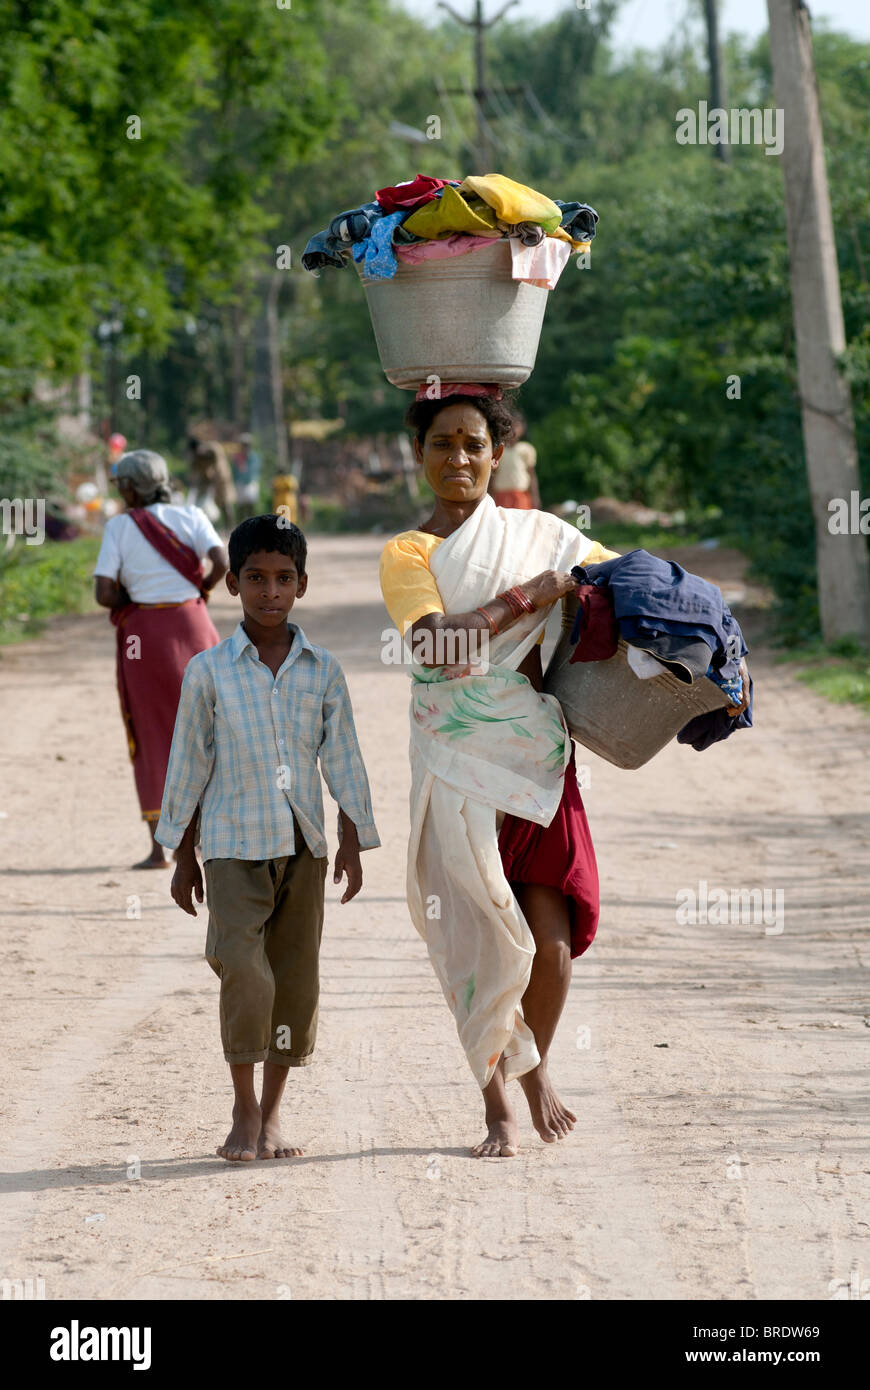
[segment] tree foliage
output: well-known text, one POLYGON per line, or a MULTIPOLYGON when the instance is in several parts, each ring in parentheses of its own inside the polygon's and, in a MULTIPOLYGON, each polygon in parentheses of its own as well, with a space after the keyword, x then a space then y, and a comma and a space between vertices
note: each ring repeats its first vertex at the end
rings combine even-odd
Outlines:
MULTIPOLYGON (((192 414, 234 417, 240 355, 247 380, 253 372, 253 334, 278 243, 293 248, 280 305, 285 394, 290 418, 341 415, 350 433, 396 430, 408 397, 383 382, 359 279, 352 267, 310 278, 298 268, 303 244, 338 211, 370 200, 376 188, 422 172, 460 177, 469 170, 474 136, 470 32, 436 10, 427 25, 384 0, 294 0, 291 11, 247 0, 0 0, 0 275, 0 412, 27 394, 35 375, 95 361, 95 327, 104 316, 121 319, 118 370, 142 374, 143 400, 123 407, 122 429, 162 448, 178 448, 192 414), (440 138, 413 143, 395 132, 394 121, 424 132, 436 115, 440 138), (141 140, 127 139, 129 117, 141 119, 141 140)), ((535 373, 522 393, 546 503, 606 493, 717 518, 719 531, 739 539, 788 605, 792 631, 814 624, 813 533, 802 448, 779 162, 757 145, 736 147, 728 168, 711 159, 710 147, 676 145, 675 113, 709 96, 702 31, 685 23, 662 52, 613 57, 607 34, 618 0, 599 0, 588 12, 571 5, 546 23, 502 21, 488 36, 491 101, 488 114, 498 168, 559 198, 590 201, 602 214, 589 271, 569 265, 550 300, 535 373)), ((844 366, 852 383, 861 458, 870 458, 870 151, 865 135, 870 89, 870 46, 821 30, 815 43, 848 343, 844 366)), ((731 106, 772 106, 769 47, 730 38, 724 53, 731 106)))
POLYGON ((39 371, 76 370, 85 360, 99 316, 121 317, 126 349, 164 349, 173 327, 207 295, 217 299, 233 290, 238 271, 277 214, 267 195, 273 177, 310 151, 341 115, 342 93, 325 69, 317 4, 295 0, 292 10, 235 0, 77 0, 3 0, 0 11, 0 266, 6 290, 0 323, 0 351, 7 393, 39 371))

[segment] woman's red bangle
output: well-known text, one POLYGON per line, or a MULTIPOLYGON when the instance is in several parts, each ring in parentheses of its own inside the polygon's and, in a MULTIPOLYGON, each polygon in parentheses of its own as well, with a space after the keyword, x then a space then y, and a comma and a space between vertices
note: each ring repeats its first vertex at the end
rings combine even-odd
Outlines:
POLYGON ((485 618, 489 627, 490 635, 497 635, 499 631, 498 623, 491 613, 486 607, 479 606, 476 611, 482 614, 485 618))
POLYGON ((531 613, 536 611, 534 605, 519 585, 517 585, 499 595, 508 605, 515 618, 519 618, 524 613, 531 613))

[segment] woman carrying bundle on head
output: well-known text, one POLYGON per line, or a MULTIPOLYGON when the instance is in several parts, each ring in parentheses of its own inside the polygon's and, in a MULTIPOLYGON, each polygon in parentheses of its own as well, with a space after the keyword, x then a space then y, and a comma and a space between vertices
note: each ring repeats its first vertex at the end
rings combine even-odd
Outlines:
POLYGON ((573 1128, 576 1117, 559 1098, 547 1074, 548 1053, 570 984, 571 960, 589 947, 598 922, 598 880, 594 852, 576 778, 573 747, 557 701, 542 693, 540 644, 552 606, 575 586, 570 567, 614 556, 549 512, 499 508, 487 490, 515 424, 496 387, 454 386, 437 401, 420 392, 408 413, 416 457, 435 496, 433 511, 420 528, 394 537, 381 554, 381 585, 387 610, 413 650, 411 701, 411 821, 407 871, 409 912, 426 945, 474 1075, 483 1092, 487 1133, 473 1155, 511 1157, 518 1151, 518 1130, 505 1084, 519 1079, 536 1129, 545 1143, 561 1139, 573 1128))
POLYGON ((161 456, 148 450, 136 450, 123 455, 115 466, 115 479, 126 509, 107 522, 94 574, 96 602, 111 610, 110 616, 117 629, 117 684, 142 815, 152 835, 151 854, 134 868, 162 868, 168 864, 163 848, 153 837, 159 817, 170 748, 184 670, 192 655, 217 644, 220 638, 205 607, 211 590, 227 571, 227 553, 207 516, 196 506, 172 506, 167 464, 161 456), (210 572, 204 577, 202 559, 211 560, 210 572))

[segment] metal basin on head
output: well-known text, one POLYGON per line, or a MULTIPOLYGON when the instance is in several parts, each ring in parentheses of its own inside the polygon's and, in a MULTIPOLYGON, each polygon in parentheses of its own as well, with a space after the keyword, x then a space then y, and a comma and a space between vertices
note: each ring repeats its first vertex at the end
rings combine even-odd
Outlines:
POLYGON ((416 390, 434 376, 446 383, 461 382, 492 383, 515 388, 526 381, 534 368, 549 290, 512 279, 512 257, 508 239, 498 239, 490 245, 458 257, 407 264, 400 261, 396 275, 390 280, 368 279, 356 263, 366 296, 382 367, 388 380, 397 387, 416 390))

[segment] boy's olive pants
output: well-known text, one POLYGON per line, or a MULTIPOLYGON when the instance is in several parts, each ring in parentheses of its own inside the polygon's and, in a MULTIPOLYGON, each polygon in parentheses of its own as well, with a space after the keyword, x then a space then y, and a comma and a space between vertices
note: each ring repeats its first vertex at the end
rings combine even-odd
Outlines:
POLYGON ((232 1064, 268 1061, 287 1066, 304 1066, 311 1062, 316 1038, 319 990, 319 950, 323 924, 326 857, 314 858, 297 826, 295 855, 261 861, 214 859, 204 862, 209 917, 205 957, 220 978, 220 1023, 225 1059, 232 1064))

